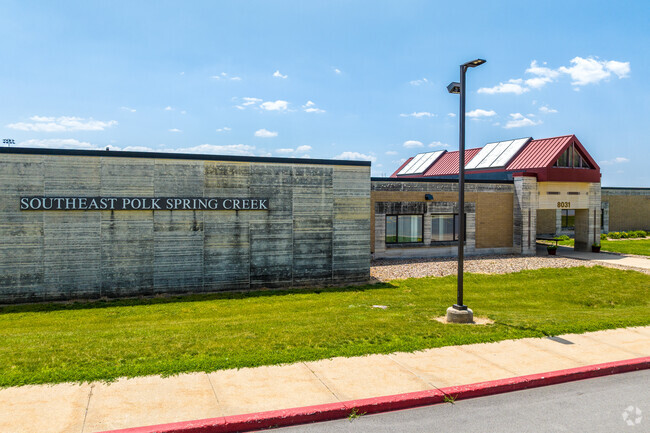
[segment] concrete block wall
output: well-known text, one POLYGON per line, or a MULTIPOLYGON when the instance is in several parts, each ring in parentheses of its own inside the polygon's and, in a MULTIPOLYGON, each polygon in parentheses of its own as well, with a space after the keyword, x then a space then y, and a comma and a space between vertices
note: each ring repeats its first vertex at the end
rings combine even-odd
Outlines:
POLYGON ((319 285, 363 281, 369 278, 370 246, 370 164, 288 162, 252 158, 227 161, 157 157, 113 157, 105 151, 80 155, 42 153, 22 154, 3 150, 0 157, 0 303, 146 295, 319 285), (21 196, 114 197, 257 197, 269 199, 269 211, 138 210, 34 211, 20 211, 21 196))

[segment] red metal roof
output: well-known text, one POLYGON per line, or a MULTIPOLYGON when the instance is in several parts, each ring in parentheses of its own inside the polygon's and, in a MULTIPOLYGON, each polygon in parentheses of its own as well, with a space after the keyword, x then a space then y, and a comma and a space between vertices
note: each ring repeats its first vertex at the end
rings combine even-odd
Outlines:
MULTIPOLYGON (((447 152, 440 157, 423 175, 423 177, 449 175, 457 175, 459 172, 459 151, 453 151, 451 152, 447 152)), ((465 149, 465 164, 467 164, 482 148, 465 149)))
POLYGON ((545 168, 554 164, 563 150, 567 147, 575 137, 574 135, 569 135, 565 136, 534 140, 530 141, 512 161, 508 165, 505 169, 509 171, 514 170, 519 170, 537 168, 545 168))
MULTIPOLYGON (((515 176, 524 174, 536 176, 540 182, 552 180, 567 181, 600 182, 600 168, 574 134, 557 137, 535 140, 531 140, 508 164, 505 168, 495 169, 474 169, 467 173, 487 173, 510 172, 515 176), (594 169, 559 167, 553 167, 558 158, 573 142, 579 152, 589 163, 594 169)), ((444 153, 425 173, 400 177, 410 177, 415 178, 457 175, 459 162, 458 151, 444 153)), ((465 157, 466 165, 482 149, 480 148, 466 150, 465 157)), ((391 177, 396 178, 397 173, 413 158, 409 158, 391 177)))

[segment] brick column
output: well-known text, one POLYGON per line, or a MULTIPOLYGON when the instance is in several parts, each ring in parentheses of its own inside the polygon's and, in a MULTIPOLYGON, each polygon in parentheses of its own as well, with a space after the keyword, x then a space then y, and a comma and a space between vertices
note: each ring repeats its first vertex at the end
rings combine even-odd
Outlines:
POLYGON ((516 253, 524 255, 535 255, 536 251, 536 229, 537 207, 537 180, 535 177, 523 176, 514 177, 515 195, 514 193, 513 219, 514 223, 513 228, 513 247, 516 253))
POLYGON ((575 231, 575 249, 579 251, 590 251, 592 243, 600 244, 600 235, 601 231, 600 224, 601 200, 600 187, 600 183, 592 183, 589 185, 588 198, 588 209, 576 210, 575 231))

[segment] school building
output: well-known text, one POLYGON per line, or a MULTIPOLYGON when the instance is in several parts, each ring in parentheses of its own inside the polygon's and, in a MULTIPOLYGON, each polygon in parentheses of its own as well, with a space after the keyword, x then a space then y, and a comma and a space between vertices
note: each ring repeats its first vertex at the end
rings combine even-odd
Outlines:
POLYGON ((600 188, 601 170, 575 135, 542 139, 522 138, 486 144, 483 148, 466 149, 466 208, 458 209, 458 152, 436 151, 412 156, 388 178, 370 178, 370 162, 160 153, 16 148, 0 147, 0 303, 103 298, 344 284, 368 281, 371 258, 454 256, 457 251, 459 217, 466 218, 465 254, 535 254, 537 237, 567 233, 575 236, 576 249, 588 249, 600 240, 600 232, 650 229, 650 188, 600 188))

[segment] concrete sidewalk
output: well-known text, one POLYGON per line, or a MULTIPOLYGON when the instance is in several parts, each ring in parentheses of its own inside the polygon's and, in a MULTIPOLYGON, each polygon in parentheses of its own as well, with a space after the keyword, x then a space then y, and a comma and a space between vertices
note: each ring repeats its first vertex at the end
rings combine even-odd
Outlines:
MULTIPOLYGON (((576 251, 572 247, 559 246, 557 252, 557 256, 591 261, 604 264, 609 264, 613 265, 646 270, 650 270, 650 259, 642 256, 635 256, 602 251, 599 253, 576 251)), ((545 250, 544 252, 540 254, 545 254, 545 250)))
POLYGON ((324 404, 449 387, 643 357, 650 355, 650 327, 638 327, 539 339, 527 339, 431 349, 420 352, 333 359, 287 365, 180 375, 167 378, 155 376, 119 380, 113 383, 72 384, 15 387, 0 390, 0 431, 4 433, 91 432, 168 423, 324 404))

